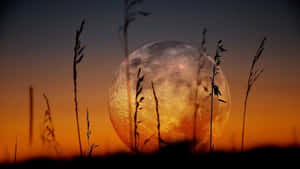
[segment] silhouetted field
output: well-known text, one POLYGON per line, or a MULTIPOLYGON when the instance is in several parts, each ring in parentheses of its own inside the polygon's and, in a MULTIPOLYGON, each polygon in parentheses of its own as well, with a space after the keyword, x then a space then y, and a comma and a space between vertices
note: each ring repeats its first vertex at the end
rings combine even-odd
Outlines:
POLYGON ((228 166, 230 167, 237 166, 241 167, 239 164, 242 164, 242 168, 251 166, 255 167, 266 166, 276 166, 281 165, 285 167, 292 166, 295 168, 299 168, 300 152, 300 148, 292 147, 288 148, 268 147, 259 148, 242 153, 238 152, 223 152, 205 153, 195 154, 191 153, 187 150, 185 145, 175 145, 167 148, 162 149, 160 153, 149 155, 138 155, 122 153, 116 153, 118 154, 103 157, 83 158, 78 157, 69 160, 36 159, 14 164, 4 164, 0 165, 0 168, 118 168, 145 168, 143 167, 159 168, 164 166, 168 168, 179 167, 188 168, 192 167, 203 168, 207 168, 207 164, 223 167, 228 166))

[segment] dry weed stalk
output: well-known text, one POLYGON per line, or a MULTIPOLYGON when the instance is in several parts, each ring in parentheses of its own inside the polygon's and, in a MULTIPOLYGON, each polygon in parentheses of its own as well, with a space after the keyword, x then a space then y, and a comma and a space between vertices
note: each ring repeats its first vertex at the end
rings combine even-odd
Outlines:
POLYGON ((50 106, 48 98, 44 93, 43 96, 45 100, 47 108, 44 114, 43 125, 43 127, 41 135, 41 139, 43 144, 47 144, 51 146, 53 146, 53 147, 57 154, 58 152, 58 143, 55 136, 55 131, 52 119, 50 106))
POLYGON ((129 60, 129 56, 128 37, 128 29, 131 23, 135 21, 137 16, 139 15, 144 16, 148 16, 150 13, 142 11, 136 10, 135 7, 143 2, 143 0, 124 0, 124 22, 121 27, 120 25, 119 32, 122 32, 123 37, 123 41, 124 54, 126 61, 126 79, 127 85, 128 107, 128 111, 129 131, 129 139, 131 147, 131 150, 133 150, 133 143, 132 138, 133 140, 132 131, 132 121, 131 94, 130 73, 129 60))
POLYGON ((154 99, 155 99, 155 103, 156 107, 155 106, 157 121, 157 125, 158 141, 158 150, 160 150, 161 146, 162 138, 161 140, 160 126, 160 122, 159 107, 158 100, 156 92, 154 87, 154 83, 152 81, 152 87, 154 99))
MULTIPOLYGON (((211 98, 211 104, 210 121, 210 152, 213 152, 212 134, 213 128, 213 100, 215 94, 217 97, 221 96, 221 93, 218 86, 215 83, 215 78, 218 73, 220 73, 220 64, 222 60, 221 61, 222 57, 221 54, 227 50, 223 48, 222 40, 219 40, 217 43, 216 55, 215 55, 214 59, 215 63, 213 64, 213 68, 211 80, 211 94, 210 92, 211 98)), ((226 103, 227 102, 223 100, 218 98, 218 101, 226 103)))
POLYGON ((89 150, 88 157, 91 157, 94 150, 98 147, 100 146, 95 144, 93 143, 91 146, 90 143, 90 137, 92 133, 90 128, 89 113, 87 108, 87 138, 89 150))
POLYGON ((199 51, 199 54, 196 77, 196 87, 195 92, 194 107, 194 111, 193 116, 194 114, 193 121, 193 140, 192 144, 195 151, 196 141, 196 137, 197 130, 196 132, 197 124, 197 115, 200 104, 199 101, 201 99, 197 97, 201 97, 198 94, 198 88, 200 87, 201 83, 201 76, 200 78, 201 69, 202 69, 204 65, 205 64, 201 62, 202 57, 206 54, 206 45, 205 47, 206 41, 206 32, 207 32, 206 28, 204 28, 202 34, 202 38, 201 47, 199 51))
POLYGON ((140 96, 142 92, 143 88, 142 83, 144 79, 144 76, 141 76, 141 68, 139 68, 137 75, 136 92, 135 100, 136 104, 134 116, 134 134, 135 152, 138 153, 138 150, 137 145, 138 147, 137 140, 138 138, 136 137, 139 137, 139 132, 137 131, 138 127, 138 124, 142 122, 141 121, 137 121, 138 115, 138 111, 142 109, 141 104, 143 102, 144 98, 143 96, 140 96))
POLYGON ((256 65, 259 60, 261 55, 264 50, 264 46, 266 39, 265 37, 261 42, 259 47, 257 51, 255 56, 254 56, 251 64, 250 71, 248 79, 247 89, 244 102, 243 119, 242 133, 241 146, 241 152, 245 151, 244 150, 244 139, 245 133, 246 117, 246 113, 248 97, 251 89, 252 89, 252 87, 258 78, 259 78, 263 71, 263 69, 257 68, 256 69, 256 65))
POLYGON ((82 60, 84 56, 83 53, 85 46, 81 46, 80 35, 82 34, 85 22, 84 19, 81 23, 80 27, 77 31, 76 29, 74 52, 73 65, 73 72, 74 90, 74 96, 75 110, 76 120, 78 139, 80 151, 80 156, 82 156, 82 148, 80 135, 80 131, 78 113, 78 106, 77 89, 77 66, 82 60))

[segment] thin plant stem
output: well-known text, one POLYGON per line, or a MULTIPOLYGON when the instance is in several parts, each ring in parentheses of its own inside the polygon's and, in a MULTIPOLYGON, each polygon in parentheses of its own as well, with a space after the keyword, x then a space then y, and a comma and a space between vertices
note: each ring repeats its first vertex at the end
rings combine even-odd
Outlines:
POLYGON ((243 110, 243 121, 242 128, 241 145, 241 152, 244 152, 245 131, 246 123, 246 115, 248 97, 253 85, 263 72, 263 69, 256 68, 256 64, 260 58, 260 57, 264 50, 264 47, 266 39, 265 37, 261 42, 259 47, 257 50, 256 55, 254 55, 251 65, 249 74, 248 79, 246 94, 245 96, 243 110))
POLYGON ((124 23, 120 27, 119 31, 122 31, 123 38, 124 58, 125 56, 126 76, 127 92, 128 110, 129 134, 129 138, 130 146, 131 150, 135 150, 133 143, 132 123, 132 116, 131 97, 131 83, 130 74, 129 59, 128 30, 129 26, 132 22, 136 20, 137 15, 147 16, 151 13, 140 11, 136 11, 135 12, 134 7, 143 2, 140 0, 124 0, 124 23))
MULTIPOLYGON (((211 92, 212 90, 211 95, 211 104, 210 119, 210 145, 209 143, 210 147, 210 152, 213 152, 212 138, 213 122, 213 100, 214 94, 213 90, 214 90, 213 88, 214 84, 214 80, 215 76, 214 73, 213 73, 211 85, 211 92)), ((213 68, 213 72, 215 72, 215 65, 213 68)))
POLYGON ((134 149, 137 154, 138 152, 138 145, 137 138, 139 135, 138 130, 137 132, 138 127, 138 123, 140 123, 141 122, 136 120, 138 120, 138 111, 142 109, 141 104, 144 99, 144 97, 142 96, 140 97, 141 94, 143 89, 142 83, 144 79, 144 76, 141 76, 141 68, 139 68, 137 75, 136 93, 135 99, 136 103, 136 104, 134 116, 134 149))
POLYGON ((47 108, 44 115, 44 122, 43 120, 44 127, 43 125, 44 129, 42 131, 41 138, 43 143, 47 143, 52 145, 53 146, 56 153, 58 154, 58 143, 55 136, 55 131, 52 119, 50 106, 48 98, 44 93, 43 96, 45 100, 47 108))
POLYGON ((246 121, 246 117, 247 113, 246 115, 247 103, 248 97, 250 89, 248 85, 245 98, 244 102, 243 111, 243 121, 242 132, 241 147, 241 152, 244 152, 244 143, 245 129, 246 121))
POLYGON ((98 147, 100 146, 98 145, 97 145, 94 143, 90 144, 90 137, 92 133, 91 128, 89 117, 89 112, 87 108, 87 113, 86 117, 87 123, 87 139, 89 151, 88 156, 89 158, 92 157, 92 154, 94 150, 98 147))
MULTIPOLYGON (((131 149, 133 149, 133 143, 132 138, 133 140, 132 131, 132 116, 131 99, 131 90, 130 75, 129 58, 128 38, 128 26, 124 26, 123 30, 124 44, 124 54, 126 61, 126 76, 127 88, 127 92, 128 100, 127 98, 128 104, 128 112, 129 130, 129 134, 131 149)), ((124 0, 124 25, 126 24, 128 16, 128 0, 124 0)))
POLYGON ((84 46, 81 46, 80 36, 83 31, 83 30, 85 22, 84 19, 81 23, 80 29, 76 30, 76 36, 74 50, 73 68, 73 73, 74 91, 74 98, 75 108, 76 122, 78 138, 80 152, 80 156, 82 156, 82 148, 80 134, 79 118, 78 108, 78 104, 77 87, 77 66, 82 60, 84 56, 83 54, 84 46))
POLYGON ((160 122, 159 107, 158 100, 156 92, 154 87, 154 83, 152 81, 152 86, 153 94, 155 101, 155 106, 157 121, 157 125, 158 141, 158 150, 160 150, 161 146, 161 142, 162 138, 161 140, 160 126, 160 122))
POLYGON ((87 122, 87 138, 88 146, 90 149, 90 138, 91 134, 90 125, 89 116, 88 107, 87 109, 86 113, 87 112, 86 116, 87 122))
MULTIPOLYGON (((219 40, 217 44, 216 54, 214 58, 213 68, 212 72, 211 83, 211 95, 210 93, 211 99, 211 103, 210 120, 210 152, 213 152, 214 148, 213 141, 213 103, 214 105, 213 99, 215 94, 218 97, 222 94, 221 93, 219 89, 218 85, 215 84, 215 79, 216 75, 220 73, 220 69, 221 57, 222 59, 221 53, 226 51, 226 49, 224 49, 222 44, 222 40, 219 40)), ((219 101, 225 103, 227 102, 223 100, 218 98, 218 100, 219 101)))
POLYGON ((204 28, 202 33, 202 37, 201 48, 199 51, 199 58, 197 67, 196 80, 195 98, 194 101, 194 111, 193 116, 194 114, 193 121, 193 140, 192 144, 195 152, 196 147, 197 131, 196 132, 197 126, 197 115, 199 107, 200 105, 198 96, 199 97, 200 97, 198 94, 199 90, 197 89, 200 87, 201 81, 200 73, 202 68, 203 68, 204 64, 202 63, 201 62, 202 56, 203 58, 205 51, 206 53, 206 46, 205 48, 206 39, 205 34, 206 36, 206 28, 204 28))

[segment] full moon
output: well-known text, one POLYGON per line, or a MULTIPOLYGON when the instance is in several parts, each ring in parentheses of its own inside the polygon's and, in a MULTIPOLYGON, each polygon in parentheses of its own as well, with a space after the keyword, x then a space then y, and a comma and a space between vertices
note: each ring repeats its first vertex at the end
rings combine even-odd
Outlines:
MULTIPOLYGON (((160 137, 164 142, 162 146, 166 144, 184 141, 193 141, 193 135, 195 104, 195 96, 197 91, 199 107, 197 111, 196 126, 196 147, 198 150, 206 147, 209 140, 211 101, 211 79, 213 67, 215 63, 213 59, 209 56, 205 55, 200 56, 199 49, 191 44, 174 41, 161 41, 147 44, 133 51, 129 56, 129 67, 131 102, 131 117, 129 119, 128 102, 128 97, 126 75, 126 60, 122 62, 114 77, 109 93, 110 118, 113 126, 121 140, 129 147, 131 147, 130 136, 130 119, 132 120, 132 135, 134 138, 134 116, 136 105, 136 85, 138 80, 137 76, 139 69, 141 69, 140 76, 144 76, 141 86, 143 87, 139 97, 144 97, 144 100, 140 103, 137 115, 137 130, 138 134, 137 141, 137 147, 140 152, 153 152, 158 150, 158 134, 157 125, 156 104, 152 87, 153 82, 156 93, 160 118, 160 137), (202 65, 199 74, 198 71, 199 63, 202 65), (200 78, 200 82, 197 86, 197 78, 200 78)), ((215 83, 219 88, 221 94, 218 98, 214 95, 213 104, 213 139, 222 134, 223 127, 229 116, 231 101, 230 93, 228 83, 221 69, 215 78, 215 83), (217 99, 221 99, 227 102, 221 102, 217 99)))

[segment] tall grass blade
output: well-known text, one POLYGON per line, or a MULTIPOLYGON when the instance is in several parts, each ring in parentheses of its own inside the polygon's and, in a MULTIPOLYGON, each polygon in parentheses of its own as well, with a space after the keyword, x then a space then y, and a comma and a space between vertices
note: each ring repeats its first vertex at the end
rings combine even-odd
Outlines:
POLYGON ((159 105, 157 95, 155 89, 153 81, 152 83, 152 89, 155 102, 155 106, 157 121, 157 125, 158 141, 158 150, 160 150, 161 146, 161 142, 162 138, 161 140, 160 125, 160 118, 159 109, 159 105))
POLYGON ((265 37, 261 42, 258 49, 257 50, 256 55, 253 57, 250 69, 250 73, 249 74, 247 88, 245 97, 244 101, 243 114, 243 120, 241 144, 241 152, 244 152, 244 139, 245 135, 246 117, 247 103, 249 94, 254 84, 258 78, 259 78, 263 71, 263 69, 257 68, 256 67, 257 62, 259 61, 260 57, 264 50, 264 47, 266 39, 265 37))
POLYGON ((43 125, 43 127, 41 135, 42 142, 43 144, 47 144, 48 146, 52 146, 57 154, 58 154, 58 145, 59 145, 56 139, 55 130, 53 123, 50 106, 48 96, 47 98, 46 94, 43 94, 43 96, 45 100, 47 108, 44 114, 43 125))
POLYGON ((80 152, 80 156, 82 156, 82 148, 80 135, 80 131, 78 109, 78 105, 77 86, 77 66, 82 60, 84 56, 83 53, 85 47, 81 45, 80 37, 82 33, 84 28, 85 21, 84 19, 81 23, 80 27, 77 31, 76 29, 75 40, 74 52, 73 63, 73 73, 74 91, 74 98, 75 108, 76 122, 78 138, 80 152))
POLYGON ((143 95, 142 97, 141 95, 143 88, 142 81, 143 83, 144 78, 145 77, 141 75, 141 68, 139 68, 137 75, 136 92, 135 100, 136 104, 134 116, 134 149, 137 154, 138 152, 138 140, 137 140, 139 136, 138 129, 138 121, 137 123, 138 117, 138 111, 142 109, 141 105, 144 99, 143 95))
POLYGON ((90 125, 89 114, 88 108, 87 110, 87 117, 86 115, 87 123, 87 138, 89 150, 88 157, 92 157, 92 154, 94 150, 98 147, 100 146, 94 144, 94 142, 91 146, 90 143, 90 137, 92 133, 90 125))
POLYGON ((123 39, 122 44, 124 51, 124 56, 126 60, 126 81, 127 85, 128 107, 129 135, 129 139, 130 145, 131 150, 135 150, 133 143, 132 123, 132 116, 131 97, 131 85, 130 80, 131 82, 130 75, 129 58, 128 31, 130 24, 135 21, 137 16, 139 15, 144 16, 148 16, 150 13, 142 11, 137 11, 133 8, 142 3, 142 0, 124 0, 124 20, 122 25, 120 26, 119 31, 122 32, 123 39))
MULTIPOLYGON (((213 138, 213 101, 214 95, 217 97, 221 96, 221 92, 217 84, 215 84, 215 78, 216 76, 219 72, 220 71, 220 67, 222 56, 221 54, 227 50, 223 47, 222 40, 219 40, 217 43, 216 56, 215 54, 214 61, 212 74, 211 81, 211 94, 210 92, 211 100, 211 104, 210 121, 210 144, 209 142, 210 148, 210 152, 212 152, 214 151, 213 138)), ((218 101, 225 103, 226 103, 226 101, 218 99, 218 101)))
POLYGON ((202 57, 205 55, 206 51, 206 32, 207 32, 206 28, 204 28, 202 34, 202 38, 201 47, 199 51, 199 55, 197 68, 196 79, 195 100, 194 98, 194 111, 193 116, 194 114, 193 121, 193 139, 192 144, 195 152, 196 145, 197 135, 196 136, 197 132, 196 130, 197 128, 197 115, 200 104, 199 102, 200 98, 199 93, 198 95, 199 90, 198 90, 201 84, 201 76, 200 78, 201 69, 202 69, 204 65, 201 61, 202 57))

